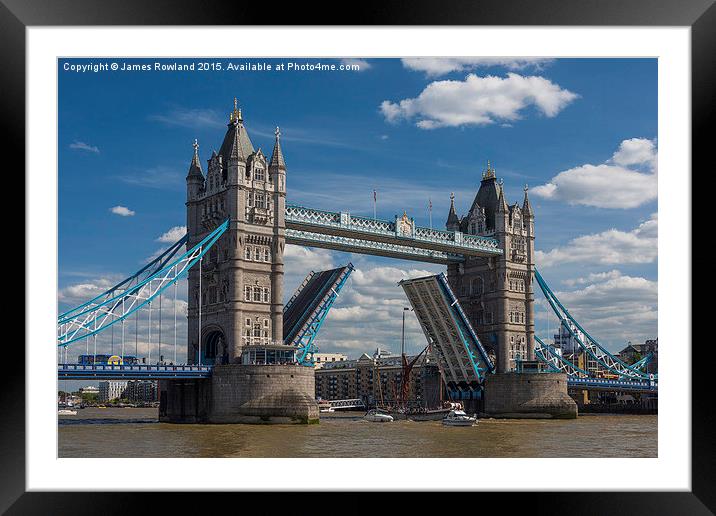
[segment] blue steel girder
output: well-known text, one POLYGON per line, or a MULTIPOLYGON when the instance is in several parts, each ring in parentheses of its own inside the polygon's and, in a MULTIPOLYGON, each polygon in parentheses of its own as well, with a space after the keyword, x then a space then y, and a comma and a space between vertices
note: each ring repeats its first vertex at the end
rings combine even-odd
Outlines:
POLYGON ((448 284, 444 274, 400 281, 399 283, 403 288, 429 343, 432 351, 438 359, 438 364, 445 375, 445 381, 457 384, 462 382, 482 384, 485 371, 494 371, 494 366, 466 318, 448 284))
POLYGON ((535 346, 535 356, 549 367, 555 372, 562 372, 571 377, 588 377, 590 373, 578 367, 558 353, 554 347, 542 341, 539 337, 535 336, 536 345, 535 346))
MULTIPOLYGON (((315 352, 314 341, 330 310, 354 268, 350 262, 340 273, 316 308, 309 314, 308 319, 290 344, 295 345, 298 351, 296 355, 296 360, 299 364, 306 365, 312 365, 312 360, 308 357, 315 352)), ((284 310, 289 308, 300 291, 299 289, 286 306, 284 310)), ((300 288, 304 287, 314 273, 310 273, 300 288)))
POLYGON ((58 322, 70 319, 77 314, 90 305, 101 303, 101 300, 108 300, 115 296, 118 291, 126 291, 134 284, 139 283, 164 267, 187 241, 187 235, 185 235, 163 252, 140 269, 130 276, 124 279, 106 291, 100 294, 88 301, 58 315, 58 322))
POLYGON ((651 375, 643 372, 636 368, 625 363, 608 351, 595 340, 574 318, 562 304, 546 283, 537 270, 535 270, 535 278, 550 306, 559 319, 562 325, 567 329, 571 336, 583 350, 601 365, 610 371, 622 377, 642 379, 649 379, 651 375), (585 337, 585 339, 580 338, 575 331, 575 328, 581 332, 585 337))
POLYGON ((441 264, 461 263, 466 259, 463 255, 450 253, 411 246, 407 241, 396 243, 381 242, 354 237, 337 235, 287 228, 285 233, 286 243, 311 247, 316 247, 340 251, 380 256, 401 259, 441 264))
MULTIPOLYGON (((363 242, 376 242, 395 246, 439 252, 449 255, 476 256, 497 256, 503 254, 498 240, 493 238, 417 226, 406 214, 401 218, 396 216, 394 222, 357 216, 344 212, 333 212, 294 205, 287 205, 285 218, 287 230, 292 230, 329 235, 335 237, 342 237, 344 244, 352 240, 361 242, 360 247, 366 252, 371 249, 375 255, 379 249, 388 252, 389 248, 376 246, 370 247, 363 242)), ((413 250, 410 254, 418 256, 413 250)), ((319 238, 313 237, 318 242, 319 238)))
POLYGON ((193 247, 169 263, 165 262, 163 267, 135 285, 120 292, 107 296, 98 296, 95 302, 89 302, 67 312, 58 319, 58 347, 65 347, 72 343, 97 334, 124 320, 144 306, 149 304, 166 289, 188 273, 190 268, 199 261, 224 233, 228 227, 229 222, 227 219, 193 247))

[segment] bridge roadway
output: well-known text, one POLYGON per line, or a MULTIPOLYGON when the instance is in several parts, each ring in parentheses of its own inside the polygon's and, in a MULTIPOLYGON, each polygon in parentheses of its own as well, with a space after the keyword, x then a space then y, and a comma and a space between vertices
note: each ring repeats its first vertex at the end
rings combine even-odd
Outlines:
MULTIPOLYGON (((110 365, 104 365, 58 364, 58 379, 63 380, 154 380, 178 378, 192 379, 209 378, 212 373, 212 366, 206 365, 187 365, 183 364, 171 365, 162 364, 110 365)), ((653 381, 615 380, 594 378, 568 378, 568 388, 617 392, 625 392, 658 393, 658 383, 653 381)), ((337 403, 334 408, 348 408, 348 405, 342 405, 337 403)), ((357 400, 341 400, 354 402, 357 400)))
POLYGON ((356 216, 346 212, 333 212, 294 205, 287 205, 285 213, 286 235, 287 244, 305 245, 343 251, 446 264, 464 261, 466 256, 496 256, 502 254, 498 239, 416 226, 413 219, 406 216, 400 217, 396 216, 394 221, 389 221, 356 216))
POLYGON ((161 364, 109 365, 101 364, 93 365, 71 364, 58 364, 58 379, 85 380, 154 380, 178 378, 207 378, 211 376, 212 367, 207 365, 171 365, 161 364))

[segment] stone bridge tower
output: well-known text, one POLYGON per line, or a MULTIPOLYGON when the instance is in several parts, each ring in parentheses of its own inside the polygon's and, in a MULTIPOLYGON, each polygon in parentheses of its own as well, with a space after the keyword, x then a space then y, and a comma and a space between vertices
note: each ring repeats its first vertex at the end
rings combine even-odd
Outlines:
POLYGON ((465 233, 493 237, 499 240, 503 256, 486 258, 480 257, 469 258, 462 264, 448 265, 448 280, 483 344, 495 358, 497 372, 507 372, 515 369, 516 359, 534 360, 534 294, 533 290, 534 266, 534 214, 530 204, 526 186, 522 206, 507 204, 501 179, 497 180, 495 173, 488 162, 477 194, 467 215, 459 219, 455 210, 453 197, 446 225, 447 229, 465 233))
POLYGON ((228 364, 240 362, 243 348, 249 345, 270 346, 283 343, 283 255, 285 243, 285 221, 286 167, 280 143, 280 133, 277 127, 272 157, 267 158, 261 149, 255 150, 245 127, 243 117, 235 99, 227 130, 218 153, 214 151, 208 161, 206 178, 203 173, 196 140, 187 178, 187 248, 192 247, 226 219, 230 219, 229 228, 202 260, 200 277, 198 265, 191 268, 188 279, 188 361, 196 364, 201 347, 201 363, 206 364, 228 364))

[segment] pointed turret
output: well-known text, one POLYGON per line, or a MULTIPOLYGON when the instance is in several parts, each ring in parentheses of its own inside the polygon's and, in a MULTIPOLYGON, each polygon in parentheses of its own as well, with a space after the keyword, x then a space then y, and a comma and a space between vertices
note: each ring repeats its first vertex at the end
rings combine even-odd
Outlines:
POLYGON ((497 211, 506 213, 509 211, 509 207, 505 199, 504 192, 503 182, 501 180, 498 184, 499 194, 498 193, 497 211))
POLYGON ((532 216, 534 215, 528 196, 528 186, 529 185, 525 184, 524 189, 524 198, 522 208, 522 210, 525 216, 532 216))
POLYGON ((198 141, 195 139, 193 144, 194 152, 190 165, 186 179, 187 185, 187 199, 190 200, 196 197, 203 186, 205 179, 201 167, 198 150, 199 146, 198 141))
POLYGON ((187 177, 188 180, 191 177, 199 177, 202 181, 204 178, 198 152, 199 146, 197 141, 195 138, 193 145, 194 149, 194 153, 190 165, 187 177))
POLYGON ((460 222, 455 209, 454 202, 454 193, 450 194, 451 203, 448 218, 446 224, 446 228, 451 231, 459 230, 459 226, 460 222))
POLYGON ((230 119, 227 131, 218 154, 223 157, 223 162, 226 163, 231 159, 245 162, 247 157, 254 152, 253 146, 246 130, 243 124, 242 110, 238 108, 238 102, 236 98, 234 100, 234 108, 230 115, 230 119))
POLYGON ((281 135, 279 127, 277 125, 275 132, 275 142, 269 166, 271 169, 275 169, 286 170, 286 166, 280 143, 280 135, 281 135))

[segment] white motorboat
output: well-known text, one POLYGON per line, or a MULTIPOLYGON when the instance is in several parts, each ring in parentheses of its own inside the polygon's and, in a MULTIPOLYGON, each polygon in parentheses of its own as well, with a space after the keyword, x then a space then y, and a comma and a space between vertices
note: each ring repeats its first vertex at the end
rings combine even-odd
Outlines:
POLYGON ((319 412, 322 413, 331 413, 335 412, 335 409, 333 407, 329 406, 324 408, 319 408, 319 412))
POLYGON ((367 412, 364 417, 365 420, 373 422, 391 422, 395 419, 390 415, 380 410, 376 409, 372 409, 367 412))
POLYGON ((58 411, 58 415, 77 415, 77 411, 76 410, 66 409, 59 409, 58 411))
POLYGON ((448 426, 472 426, 477 423, 477 419, 474 417, 468 416, 464 411, 460 410, 451 410, 447 416, 443 420, 443 425, 448 426))

